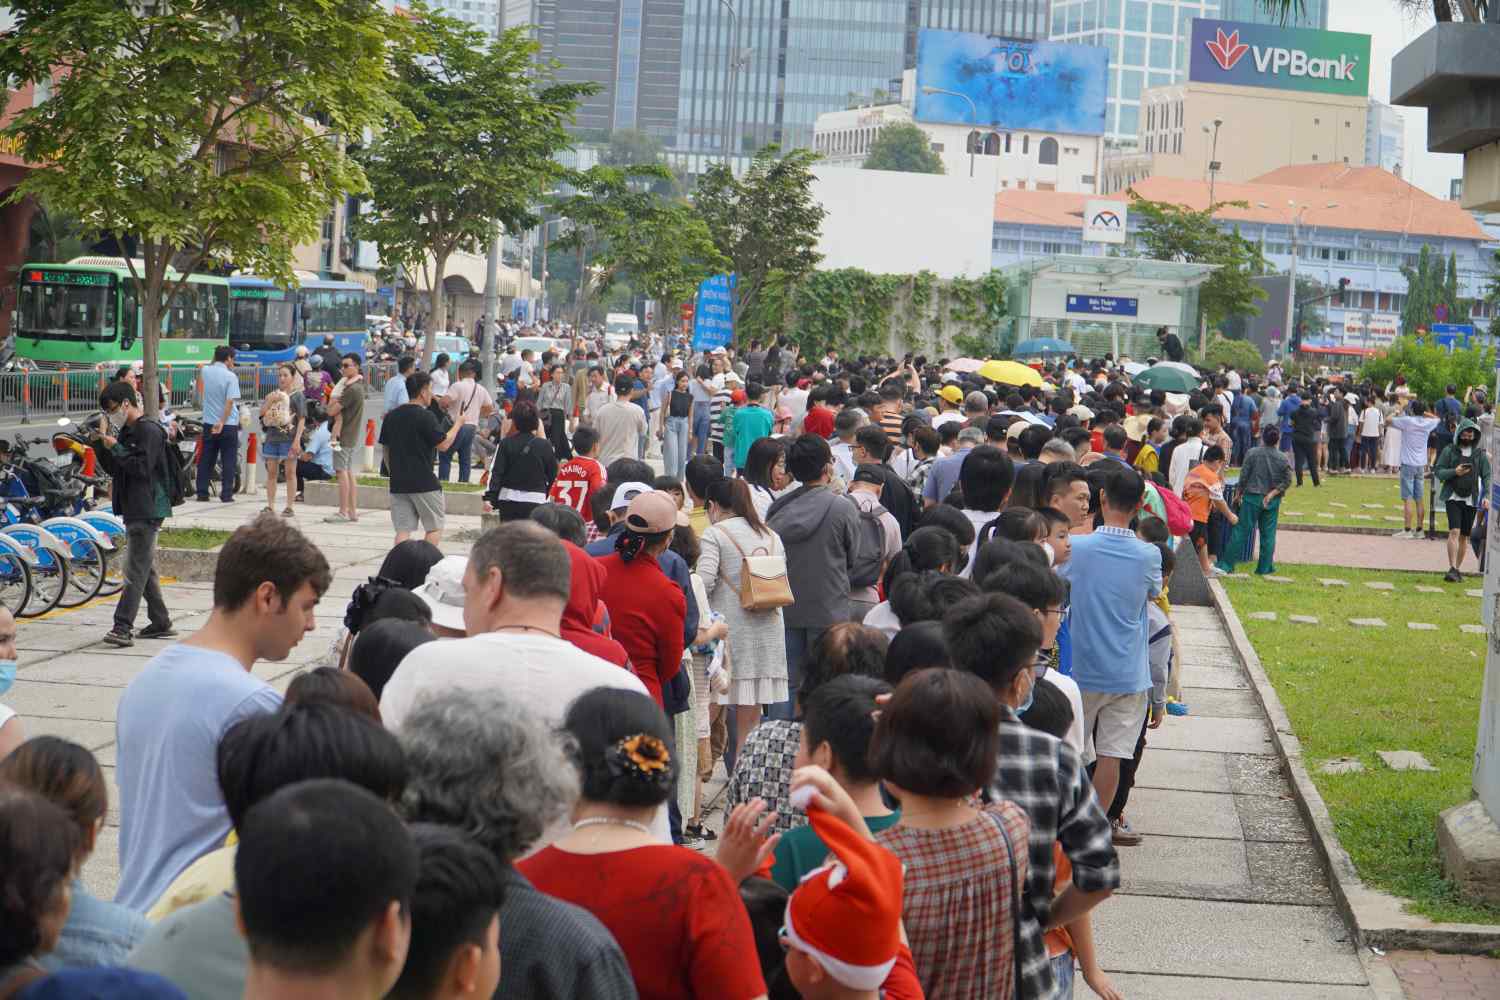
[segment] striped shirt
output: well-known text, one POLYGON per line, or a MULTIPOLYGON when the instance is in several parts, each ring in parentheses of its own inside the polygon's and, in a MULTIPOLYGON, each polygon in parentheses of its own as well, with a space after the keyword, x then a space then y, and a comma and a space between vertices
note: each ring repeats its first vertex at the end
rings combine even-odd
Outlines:
POLYGON ((878 422, 891 444, 895 447, 901 443, 902 427, 904 420, 904 415, 899 408, 892 411, 888 411, 881 414, 878 422))
POLYGON ((717 390, 710 403, 710 442, 717 444, 722 443, 724 433, 721 419, 725 408, 730 404, 731 392, 725 388, 717 390))

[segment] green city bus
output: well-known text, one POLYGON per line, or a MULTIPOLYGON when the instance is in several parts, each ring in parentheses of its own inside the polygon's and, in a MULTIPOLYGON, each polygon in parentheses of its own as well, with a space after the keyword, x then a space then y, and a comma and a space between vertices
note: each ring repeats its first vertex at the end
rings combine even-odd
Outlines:
MULTIPOLYGON (((121 258, 81 257, 64 264, 27 263, 18 271, 17 306, 12 326, 16 357, 41 370, 108 369, 142 359, 142 311, 130 272, 121 258)), ((193 273, 162 318, 158 355, 159 366, 173 370, 169 380, 174 390, 192 383, 198 365, 211 363, 215 347, 228 343, 230 330, 229 281, 223 277, 193 273)), ((169 280, 181 276, 169 271, 169 280)))

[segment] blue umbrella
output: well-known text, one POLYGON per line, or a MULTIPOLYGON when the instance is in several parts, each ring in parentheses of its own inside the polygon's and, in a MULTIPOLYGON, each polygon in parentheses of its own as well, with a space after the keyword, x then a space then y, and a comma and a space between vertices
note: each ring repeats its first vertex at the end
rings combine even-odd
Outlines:
POLYGON ((1043 356, 1051 354, 1068 354, 1075 353, 1076 349, 1069 343, 1058 338, 1048 337, 1028 339, 1017 343, 1011 352, 1012 357, 1020 357, 1043 356))

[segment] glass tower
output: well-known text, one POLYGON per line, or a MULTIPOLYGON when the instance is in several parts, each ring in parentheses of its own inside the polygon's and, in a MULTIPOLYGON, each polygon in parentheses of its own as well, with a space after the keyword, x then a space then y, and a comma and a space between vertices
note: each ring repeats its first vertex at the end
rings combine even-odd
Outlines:
POLYGON ((1222 20, 1279 25, 1328 30, 1328 0, 1303 0, 1303 10, 1299 12, 1294 7, 1283 23, 1280 15, 1267 12, 1261 0, 1220 0, 1222 20))
POLYGON ((489 35, 495 35, 501 30, 502 20, 503 0, 429 0, 429 4, 432 8, 452 17, 477 27, 489 35))
POLYGON ((1143 89, 1186 82, 1192 19, 1200 17, 1219 18, 1222 0, 1053 0, 1051 9, 1050 40, 1102 46, 1109 50, 1110 70, 1106 136, 1121 143, 1135 143, 1140 129, 1140 96, 1143 89))

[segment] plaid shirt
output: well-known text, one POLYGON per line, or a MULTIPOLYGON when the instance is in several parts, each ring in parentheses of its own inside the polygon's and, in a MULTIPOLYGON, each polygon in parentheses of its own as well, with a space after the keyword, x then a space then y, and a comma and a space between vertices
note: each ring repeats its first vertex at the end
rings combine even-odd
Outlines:
POLYGON ((806 814, 789 803, 789 784, 794 762, 800 746, 801 722, 765 718, 749 733, 737 757, 734 771, 727 786, 726 817, 738 804, 761 798, 766 802, 768 813, 773 811, 778 815, 773 827, 776 831, 785 832, 808 823, 806 814))
POLYGON ((1002 706, 997 770, 986 795, 992 801, 1010 800, 1026 812, 1030 825, 1029 847, 1030 865, 1023 902, 1022 926, 1017 944, 1021 954, 1021 980, 1016 993, 1018 1000, 1052 1000, 1056 991, 1043 937, 1055 891, 1056 870, 1052 844, 1059 841, 1073 868, 1072 883, 1081 891, 1113 890, 1120 884, 1120 871, 1111 836, 1111 826, 1099 804, 1079 755, 1063 741, 1022 724, 1009 706, 1002 706))

